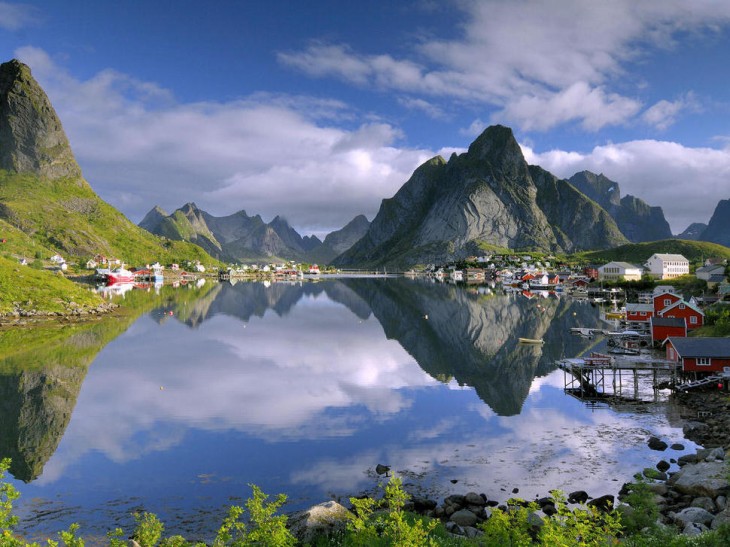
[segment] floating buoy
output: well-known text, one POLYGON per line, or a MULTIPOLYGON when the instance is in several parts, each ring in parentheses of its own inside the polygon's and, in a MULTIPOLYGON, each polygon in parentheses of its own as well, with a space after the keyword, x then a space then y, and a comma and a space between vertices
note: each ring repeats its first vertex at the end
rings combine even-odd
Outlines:
POLYGON ((160 386, 160 390, 164 390, 164 387, 162 386, 160 386))
POLYGON ((428 320, 428 315, 426 315, 428 314, 424 315, 424 319, 427 320, 428 320))

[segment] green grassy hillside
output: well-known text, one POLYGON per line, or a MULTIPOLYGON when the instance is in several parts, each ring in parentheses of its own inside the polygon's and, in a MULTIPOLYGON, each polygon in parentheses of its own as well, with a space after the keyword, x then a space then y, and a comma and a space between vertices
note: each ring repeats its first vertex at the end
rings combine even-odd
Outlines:
POLYGON ((51 271, 35 269, 29 266, 21 266, 17 261, 0 257, 0 313, 12 312, 16 307, 16 302, 22 309, 34 309, 46 312, 63 312, 68 310, 68 304, 73 301, 80 306, 92 307, 97 306, 103 302, 102 298, 88 289, 77 284, 51 271))
POLYGON ((712 257, 730 259, 730 248, 713 243, 697 241, 671 239, 659 241, 624 245, 610 249, 597 251, 592 251, 576 254, 575 258, 585 262, 598 264, 613 261, 622 261, 641 265, 655 253, 681 254, 692 263, 699 264, 702 260, 712 257))
POLYGON ((60 252, 63 256, 89 257, 98 254, 121 259, 128 264, 139 264, 157 261, 164 263, 187 260, 199 260, 207 265, 217 263, 202 249, 196 245, 185 242, 167 240, 153 235, 135 225, 117 210, 99 198, 84 179, 63 178, 54 180, 45 180, 34 174, 26 173, 21 174, 0 170, 0 222, 0 239, 7 239, 0 251, 3 255, 34 257, 39 250, 43 255, 49 251, 60 252))

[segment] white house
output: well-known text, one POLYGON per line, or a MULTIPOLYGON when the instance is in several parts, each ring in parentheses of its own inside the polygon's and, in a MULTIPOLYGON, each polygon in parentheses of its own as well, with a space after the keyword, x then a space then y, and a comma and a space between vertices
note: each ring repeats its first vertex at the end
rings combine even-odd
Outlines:
POLYGON ((654 277, 660 279, 670 279, 689 274, 689 262, 684 256, 677 254, 664 254, 656 253, 648 259, 645 265, 648 269, 650 274, 654 277))
POLYGON ((618 262, 614 261, 606 264, 598 268, 599 280, 604 281, 617 280, 636 281, 640 280, 643 272, 643 268, 624 262, 618 262))
POLYGON ((725 265, 712 265, 708 266, 704 266, 697 269, 695 274, 697 278, 702 280, 709 281, 713 275, 719 275, 724 276, 725 269, 725 265))

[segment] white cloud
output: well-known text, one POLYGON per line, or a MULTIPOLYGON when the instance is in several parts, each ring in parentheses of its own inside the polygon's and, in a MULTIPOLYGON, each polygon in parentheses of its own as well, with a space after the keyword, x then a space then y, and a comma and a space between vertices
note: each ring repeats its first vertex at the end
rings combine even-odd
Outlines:
MULTIPOLYGON (((610 2, 571 0, 555 4, 522 0, 510 2, 473 0, 455 4, 466 14, 466 21, 457 39, 427 39, 418 43, 408 57, 396 58, 386 54, 367 55, 354 50, 349 45, 314 42, 302 51, 278 53, 279 62, 315 77, 333 77, 358 85, 409 93, 418 96, 442 97, 497 108, 494 119, 516 124, 526 130, 546 130, 562 124, 574 122, 591 131, 628 122, 640 111, 641 101, 613 90, 610 85, 615 82, 623 89, 641 89, 643 81, 626 73, 627 62, 643 62, 655 48, 674 48, 674 36, 679 32, 716 32, 730 21, 730 5, 705 2, 688 5, 680 0, 657 3, 638 3, 628 0, 610 2)), ((647 122, 656 119, 662 107, 667 115, 666 106, 659 106, 647 113, 647 122)))
POLYGON ((660 100, 649 108, 642 114, 642 118, 646 123, 655 127, 660 130, 665 130, 675 123, 679 114, 685 111, 698 111, 700 107, 693 93, 690 92, 683 97, 674 101, 660 100))
POLYGON ((585 170, 601 173, 620 184, 622 195, 631 194, 641 198, 651 205, 661 206, 674 234, 682 231, 693 222, 708 222, 719 200, 730 198, 728 183, 730 179, 730 149, 692 148, 673 142, 650 140, 638 140, 621 143, 598 146, 588 153, 584 153, 556 150, 538 153, 523 145, 523 151, 528 162, 539 165, 559 177, 568 178, 578 171, 585 170))
POLYGON ((0 2, 0 28, 11 31, 15 31, 33 24, 37 21, 38 15, 38 10, 32 6, 24 4, 16 4, 5 2, 0 2))
POLYGON ((438 120, 446 119, 446 114, 442 108, 431 102, 421 99, 409 97, 401 97, 397 100, 403 107, 413 110, 419 110, 423 112, 433 119, 438 120))
POLYGON ((510 122, 516 122, 523 130, 547 130, 557 125, 570 121, 578 121, 585 129, 594 131, 608 125, 618 125, 629 119, 640 110, 640 102, 614 94, 606 93, 601 87, 592 87, 585 82, 577 82, 557 93, 549 93, 541 97, 525 95, 508 104, 495 118, 510 122))
POLYGON ((433 155, 430 151, 394 147, 394 143, 402 136, 398 128, 383 122, 357 121, 361 116, 338 101, 311 97, 257 94, 228 102, 178 103, 168 90, 109 69, 84 80, 75 79, 41 49, 26 47, 17 52, 47 92, 62 121, 86 177, 101 196, 137 221, 156 204, 170 212, 190 200, 214 215, 229 214, 242 209, 262 215, 266 221, 281 214, 302 232, 338 230, 359 213, 373 218, 383 198, 392 196, 418 165, 433 155))

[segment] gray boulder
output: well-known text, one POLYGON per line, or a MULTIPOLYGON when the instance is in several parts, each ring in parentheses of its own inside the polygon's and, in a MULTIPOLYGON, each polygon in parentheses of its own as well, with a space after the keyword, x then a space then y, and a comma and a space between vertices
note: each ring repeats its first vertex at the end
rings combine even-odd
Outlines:
POLYGON ((692 465, 686 465, 669 479, 667 483, 681 493, 697 497, 706 496, 714 499, 721 494, 726 494, 730 488, 730 484, 726 476, 726 466, 724 462, 720 461, 702 462, 692 465))
POLYGON ((453 513, 449 519, 457 524, 462 527, 466 527, 473 526, 477 523, 477 516, 471 511, 463 509, 453 513))
POLYGON ((337 530, 344 529, 348 520, 349 512, 345 507, 334 501, 329 501, 314 506, 306 510, 294 514, 288 520, 288 525, 292 534, 305 544, 313 540, 315 536, 331 533, 337 530))
POLYGON ((697 507, 688 507, 673 515, 674 520, 683 528, 692 523, 699 523, 705 525, 705 526, 710 525, 715 517, 710 513, 704 509, 697 507))
POLYGON ((707 531, 708 531, 708 527, 700 523, 688 523, 683 529, 682 534, 686 536, 693 537, 698 536, 707 531))
POLYGON ((705 496, 696 498, 691 502, 690 507, 698 507, 706 510, 709 512, 713 512, 717 510, 716 505, 712 498, 706 497, 705 496))

